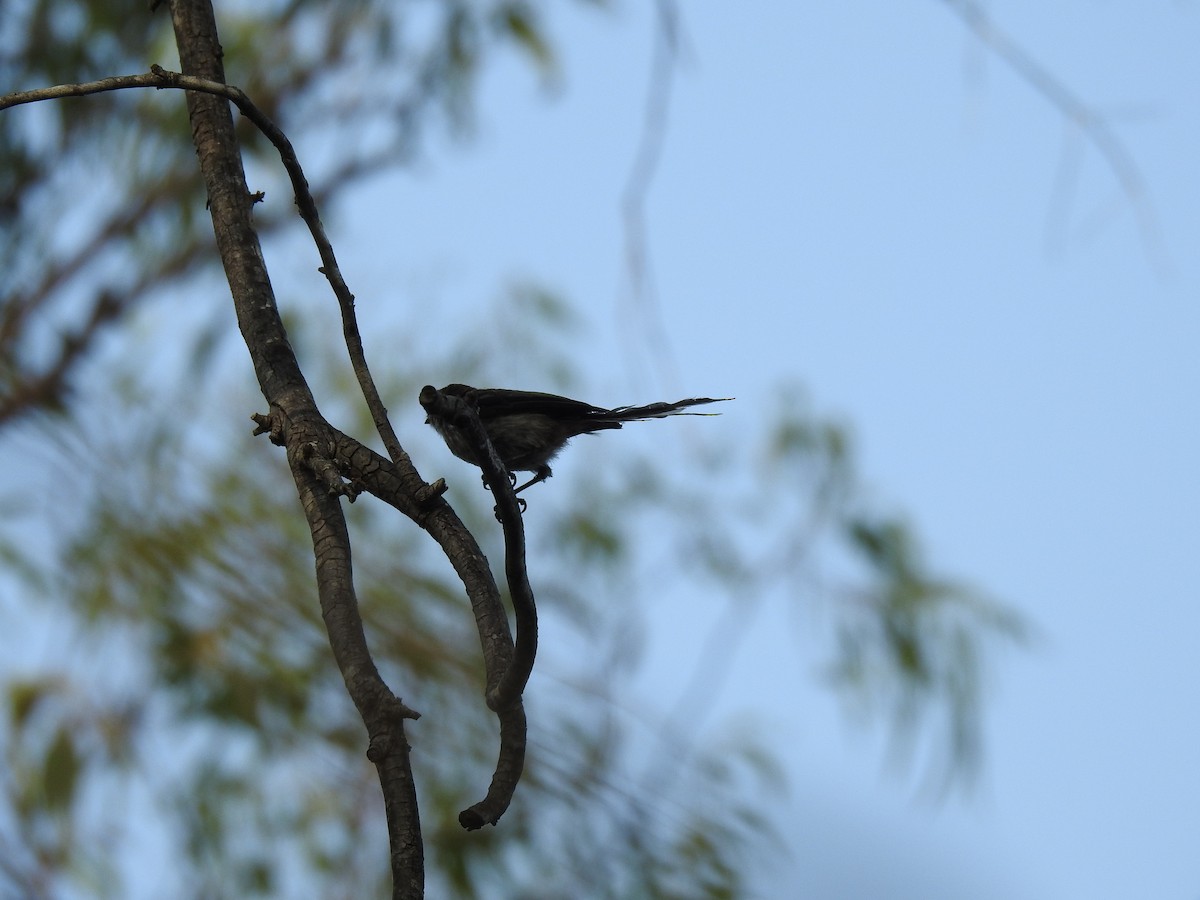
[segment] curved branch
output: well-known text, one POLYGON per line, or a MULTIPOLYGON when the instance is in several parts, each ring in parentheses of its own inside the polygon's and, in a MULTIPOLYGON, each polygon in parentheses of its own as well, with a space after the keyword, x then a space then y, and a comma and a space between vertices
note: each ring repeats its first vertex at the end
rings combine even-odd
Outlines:
MULTIPOLYGON (((523 772, 528 729, 521 696, 536 654, 536 610, 527 578, 523 589, 513 586, 524 573, 524 539, 519 510, 510 483, 502 467, 494 474, 512 500, 506 517, 506 567, 517 620, 517 640, 515 649, 508 618, 487 560, 476 541, 435 486, 426 486, 422 501, 414 499, 418 494, 405 488, 405 469, 341 432, 331 429, 335 444, 333 453, 342 471, 355 481, 355 485, 414 519, 438 542, 465 586, 472 607, 484 660, 487 704, 497 715, 500 726, 500 745, 494 774, 485 798, 460 813, 459 822, 466 830, 476 830, 486 824, 496 824, 509 805, 523 772), (510 543, 508 530, 516 527, 520 538, 510 543)), ((269 426, 258 416, 261 430, 269 426)))
POLYGON ((527 725, 523 705, 519 702, 498 713, 500 725, 500 750, 494 776, 484 799, 462 811, 459 816, 459 824, 468 831, 478 830, 486 824, 495 825, 508 807, 523 770, 526 743, 527 725))
POLYGON ((535 601, 528 578, 525 561, 525 538, 520 506, 507 470, 493 446, 470 395, 461 397, 443 393, 429 385, 420 392, 420 403, 430 414, 453 421, 473 444, 474 454, 497 501, 496 511, 503 528, 505 539, 505 569, 516 620, 515 652, 512 661, 494 682, 490 670, 487 702, 490 708, 500 711, 519 701, 532 669, 537 648, 537 617, 535 601))

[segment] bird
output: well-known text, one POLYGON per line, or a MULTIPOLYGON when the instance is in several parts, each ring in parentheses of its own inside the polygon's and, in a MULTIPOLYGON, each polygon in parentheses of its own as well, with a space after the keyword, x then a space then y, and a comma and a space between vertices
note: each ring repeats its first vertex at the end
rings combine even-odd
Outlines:
POLYGON ((438 432, 454 456, 479 466, 472 443, 458 425, 438 411, 438 393, 459 398, 475 407, 494 449, 509 472, 530 471, 535 476, 515 490, 516 494, 552 476, 549 463, 574 436, 622 428, 625 423, 678 415, 718 415, 714 413, 688 412, 691 407, 730 400, 734 398, 695 398, 608 409, 552 393, 492 388, 476 388, 455 382, 438 390, 427 384, 420 393, 420 401, 427 413, 426 422, 438 432))

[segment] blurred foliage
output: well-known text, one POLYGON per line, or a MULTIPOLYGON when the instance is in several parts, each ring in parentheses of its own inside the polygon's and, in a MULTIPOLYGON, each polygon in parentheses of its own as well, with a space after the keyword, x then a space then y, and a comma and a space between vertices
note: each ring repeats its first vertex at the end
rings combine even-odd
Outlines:
MULTIPOLYGON (((0 335, 0 423, 34 410, 63 410, 70 402, 74 371, 99 332, 116 326, 131 308, 213 263, 213 241, 183 103, 168 91, 120 91, 6 110, 0 122, 0 335)), ((313 194, 323 206, 352 180, 413 159, 427 133, 439 127, 460 135, 471 133, 472 95, 488 61, 511 47, 547 78, 555 71, 553 44, 542 23, 547 0, 431 0, 400 4, 387 0, 351 0, 335 4, 308 0, 276 0, 270 3, 217 4, 227 79, 245 90, 301 149, 313 194)), ((178 68, 167 7, 113 5, 95 0, 5 0, 0 22, 0 82, 6 92, 143 72, 153 63, 178 68)), ((252 187, 286 202, 269 202, 255 210, 259 232, 267 236, 295 217, 289 186, 270 145, 252 128, 240 126, 252 187)))
MULTIPOLYGON (((982 651, 992 636, 1017 632, 1001 609, 926 573, 904 528, 863 509, 845 433, 810 413, 792 389, 769 427, 748 446, 693 448, 670 471, 629 447, 581 485, 558 479, 529 512, 531 576, 538 588, 546 642, 530 689, 531 747, 527 774, 513 806, 495 830, 465 834, 454 817, 484 786, 495 752, 494 718, 483 708, 479 645, 460 589, 424 535, 366 496, 350 507, 356 579, 371 646, 388 681, 424 716, 409 728, 421 798, 432 896, 571 897, 585 884, 596 897, 743 897, 747 882, 781 846, 764 811, 783 783, 774 749, 757 741, 721 742, 719 723, 704 722, 713 688, 761 605, 780 595, 790 605, 823 602, 833 611, 834 670, 849 699, 869 698, 902 725, 921 715, 942 716, 951 762, 977 732, 982 651), (643 613, 668 572, 674 586, 729 612, 695 656, 694 686, 668 716, 655 704, 630 719, 643 613), (818 589, 808 578, 824 565, 839 571, 818 589)), ((134 372, 116 373, 115 408, 80 410, 69 423, 39 422, 37 439, 65 496, 76 497, 69 521, 57 523, 54 556, 20 594, 23 603, 47 602, 74 647, 63 664, 9 683, 6 803, 15 832, 2 845, 22 850, 4 864, 22 890, 69 875, 104 896, 129 877, 118 853, 90 854, 97 840, 132 841, 147 827, 169 836, 166 894, 195 885, 195 896, 378 896, 386 883, 386 837, 374 770, 363 758, 365 735, 330 657, 315 597, 310 542, 280 453, 227 414, 257 404, 239 381, 212 375, 198 388, 185 369, 174 386, 140 384, 134 372), (135 820, 121 796, 141 796, 135 820)), ((452 497, 495 560, 501 553, 488 495, 461 466, 452 470, 452 497)), ((523 318, 528 359, 549 359, 569 341, 564 317, 523 318)), ((484 320, 456 354, 466 377, 487 378, 469 364, 481 342, 505 340, 484 320)), ((425 365, 407 354, 414 371, 389 373, 385 396, 415 398, 425 365)), ((450 462, 428 429, 407 438, 416 458, 450 462)), ((26 528, 10 520, 3 549, 19 556, 26 528)))
MULTIPOLYGON (((149 297, 201 296, 194 284, 215 264, 180 99, 147 91, 7 111, 0 118, 0 435, 11 458, 1 495, 0 559, 9 629, 45 643, 41 664, 5 670, 0 783, 0 895, 89 895, 288 896, 357 897, 386 894, 386 833, 364 733, 330 657, 315 597, 310 541, 280 452, 249 433, 248 373, 220 364, 230 340, 224 318, 131 328, 130 310, 149 297), (48 504, 29 498, 28 459, 34 459, 48 504), (89 368, 101 334, 121 348, 89 368), (96 179, 97 160, 138 159, 96 179)), ((530 510, 530 562, 548 641, 529 691, 531 741, 526 777, 499 827, 467 835, 454 817, 485 789, 495 754, 494 717, 484 709, 478 642, 459 587, 424 535, 366 496, 349 508, 358 590, 371 646, 387 680, 423 717, 409 727, 424 822, 430 896, 477 897, 611 897, 740 897, 781 847, 764 814, 782 783, 774 748, 748 738, 728 742, 704 715, 755 615, 766 603, 820 604, 831 623, 827 669, 847 700, 944 749, 943 775, 974 759, 986 652, 994 638, 1018 637, 1021 625, 996 604, 930 570, 901 519, 866 502, 845 429, 814 414, 798 389, 783 385, 767 425, 735 446, 687 445, 670 468, 630 445, 581 484, 558 478, 530 510), (682 695, 670 710, 633 698, 644 609, 673 591, 722 610, 682 695)), ((554 74, 556 47, 542 25, 545 3, 501 1, 280 2, 220 8, 229 79, 245 88, 300 145, 319 201, 358 177, 413 158, 431 126, 469 133, 471 95, 489 57, 513 46, 541 73, 554 74)), ((7 0, 0 22, 0 81, 19 89, 172 65, 166 17, 80 0, 7 0)), ((523 286, 446 359, 423 359, 415 336, 396 335, 392 371, 376 373, 388 398, 410 398, 438 367, 466 381, 494 382, 489 366, 517 328, 523 352, 503 380, 574 389, 569 308, 547 290, 523 286)), ((335 351, 299 308, 288 326, 341 427, 363 435, 371 429, 335 351)), ((460 467, 451 496, 494 560, 500 557, 489 498, 460 467)), ((286 191, 257 137, 246 136, 257 185, 286 191)), ((416 458, 454 465, 426 428, 402 437, 416 458)), ((292 209, 282 202, 257 217, 268 235, 292 209)))
MULTIPOLYGON (((10 771, 25 774, 5 787, 18 836, 42 834, 51 854, 31 845, 18 882, 22 889, 87 868, 90 839, 152 827, 176 836, 166 894, 194 885, 197 896, 290 895, 294 879, 308 896, 377 896, 386 882, 386 837, 374 769, 364 760, 365 734, 330 656, 315 598, 310 541, 278 450, 245 430, 222 435, 205 454, 197 430, 230 431, 226 409, 253 409, 255 397, 215 376, 200 391, 185 373, 174 389, 116 394, 120 408, 37 427, 60 484, 80 490, 70 524, 62 523, 56 557, 41 574, 42 600, 82 638, 67 662, 45 683, 11 682, 8 716, 10 771), (146 794, 145 819, 130 823, 128 806, 116 801, 135 784, 146 794), (107 743, 74 744, 92 732, 110 735, 107 743), (30 723, 53 711, 56 718, 35 729, 30 723)), ((445 562, 420 532, 364 497, 349 510, 355 549, 355 574, 369 639, 386 678, 424 715, 409 728, 421 797, 432 896, 575 896, 579 885, 611 885, 611 897, 736 896, 744 884, 743 852, 769 831, 745 786, 777 782, 778 774, 757 745, 722 747, 707 770, 683 773, 676 787, 642 783, 633 775, 626 726, 608 699, 627 692, 632 670, 603 664, 637 617, 638 598, 624 589, 635 548, 626 525, 563 508, 575 551, 530 554, 534 578, 561 584, 571 565, 571 596, 551 589, 543 599, 544 627, 568 629, 595 650, 575 663, 550 647, 543 658, 548 690, 531 690, 531 752, 518 799, 497 828, 465 834, 455 814, 485 788, 496 748, 493 717, 482 704, 482 664, 471 616, 445 562), (579 822, 587 822, 588 842, 578 841, 579 822)), ((498 557, 489 497, 470 475, 456 480, 467 496, 456 500, 498 557)), ((387 396, 416 397, 416 372, 387 386, 387 396)), ((18 552, 23 536, 20 529, 2 533, 9 552, 18 552)), ((537 532, 556 533, 557 519, 537 532)))

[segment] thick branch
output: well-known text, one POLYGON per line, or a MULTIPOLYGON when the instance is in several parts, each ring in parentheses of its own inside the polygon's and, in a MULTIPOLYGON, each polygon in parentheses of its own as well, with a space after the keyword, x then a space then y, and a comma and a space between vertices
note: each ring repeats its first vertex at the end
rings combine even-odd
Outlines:
POLYGON ((329 491, 322 477, 311 471, 308 456, 289 447, 288 457, 300 492, 301 501, 312 533, 320 604, 334 655, 349 692, 370 734, 367 756, 377 767, 388 822, 394 884, 393 897, 416 898, 423 896, 423 850, 416 793, 409 756, 410 747, 404 733, 404 719, 418 717, 388 689, 375 666, 366 641, 352 580, 351 545, 339 496, 329 491))
MULTIPOLYGON (((379 773, 388 819, 395 898, 417 898, 423 896, 423 861, 419 821, 402 724, 407 711, 382 681, 369 655, 351 579, 349 542, 338 497, 331 495, 312 458, 314 447, 328 459, 332 455, 326 422, 321 418, 283 328, 251 216, 252 198, 246 186, 240 151, 228 105, 213 95, 190 90, 186 95, 193 136, 207 190, 217 244, 234 299, 240 329, 249 348, 258 380, 288 448, 288 457, 314 541, 319 594, 333 652, 349 692, 364 719, 370 739, 369 754, 379 773)), ((171 11, 183 70, 186 74, 220 84, 224 81, 220 46, 209 0, 171 0, 171 11)))

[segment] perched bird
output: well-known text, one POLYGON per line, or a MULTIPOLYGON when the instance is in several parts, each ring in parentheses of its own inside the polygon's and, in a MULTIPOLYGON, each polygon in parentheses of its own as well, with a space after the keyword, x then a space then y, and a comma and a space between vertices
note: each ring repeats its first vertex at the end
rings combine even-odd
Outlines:
MULTIPOLYGON (((690 398, 671 403, 655 403, 606 409, 555 394, 502 389, 479 389, 461 384, 450 384, 440 390, 441 394, 457 397, 474 406, 496 452, 509 471, 531 471, 535 477, 516 489, 517 493, 552 476, 549 463, 573 436, 620 428, 627 422, 679 415, 716 415, 712 413, 684 412, 690 407, 728 400, 733 398, 690 398)), ((453 454, 468 462, 478 465, 471 443, 456 424, 436 412, 438 392, 430 385, 421 390, 420 401, 428 414, 426 420, 442 437, 453 454)))

